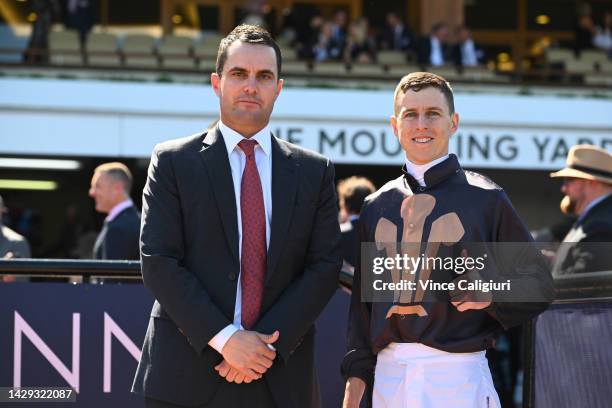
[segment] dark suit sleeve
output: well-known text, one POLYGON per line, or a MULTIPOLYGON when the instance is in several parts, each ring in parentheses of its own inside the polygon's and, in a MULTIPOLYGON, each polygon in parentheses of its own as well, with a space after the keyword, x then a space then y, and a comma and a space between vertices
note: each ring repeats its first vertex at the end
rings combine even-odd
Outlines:
POLYGON ((362 301, 361 290, 361 242, 367 242, 366 234, 362 223, 364 219, 364 211, 362 211, 362 215, 358 223, 356 257, 348 321, 347 340, 347 352, 343 360, 341 367, 342 375, 347 379, 351 377, 356 377, 362 379, 366 384, 373 385, 373 380, 374 368, 376 364, 376 357, 372 350, 370 331, 371 307, 371 303, 362 301))
POLYGON ((553 283, 549 264, 533 243, 533 239, 504 192, 499 191, 495 213, 493 239, 495 243, 495 256, 499 271, 511 280, 511 291, 507 293, 502 292, 498 300, 494 299, 493 303, 485 310, 506 329, 523 323, 533 318, 545 310, 554 298, 553 283))
POLYGON ((299 345, 303 337, 323 310, 325 306, 337 288, 341 261, 339 246, 340 233, 339 229, 337 200, 334 183, 335 175, 333 165, 328 161, 322 178, 320 190, 317 202, 317 208, 311 235, 307 242, 308 248, 306 254, 304 273, 286 288, 281 296, 259 321, 254 330, 267 334, 271 333, 275 330, 279 330, 280 336, 275 347, 286 362, 293 352, 299 345))
POLYGON ((431 48, 430 41, 429 37, 424 37, 419 40, 417 51, 417 63, 422 66, 430 65, 430 58, 431 48))
POLYGON ((460 44, 456 44, 452 46, 451 46, 449 51, 450 57, 452 60, 455 66, 460 67, 463 65, 461 49, 462 45, 460 44))
POLYGON ((231 323, 216 306, 193 273, 184 267, 185 246, 183 230, 183 218, 174 170, 172 152, 160 151, 156 148, 152 156, 146 184, 143 193, 142 224, 140 244, 143 280, 145 285, 151 292, 188 340, 197 353, 201 353, 208 343, 218 332, 231 323))

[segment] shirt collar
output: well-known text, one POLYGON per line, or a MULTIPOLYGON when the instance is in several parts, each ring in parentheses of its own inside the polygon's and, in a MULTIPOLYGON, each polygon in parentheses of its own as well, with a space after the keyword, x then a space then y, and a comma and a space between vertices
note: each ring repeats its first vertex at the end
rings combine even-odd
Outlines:
MULTIPOLYGON (((450 154, 442 160, 434 164, 424 172, 425 187, 420 186, 415 177, 408 172, 406 164, 401 168, 404 173, 404 177, 409 186, 414 190, 415 189, 421 191, 431 188, 445 180, 454 174, 458 173, 462 170, 455 154, 450 154)), ((432 162, 422 166, 426 166, 433 163, 432 162)))
POLYGON ((425 173, 432 167, 439 163, 447 159, 450 156, 448 155, 443 156, 428 163, 421 165, 413 163, 406 158, 405 169, 407 173, 408 173, 420 183, 418 184, 425 184, 425 173))
MULTIPOLYGON (((223 137, 227 150, 229 156, 234 150, 240 141, 246 138, 226 125, 219 119, 218 126, 223 137)), ((249 139, 255 140, 267 156, 269 156, 271 151, 271 132, 268 124, 249 139)))
POLYGON ((106 223, 111 221, 121 212, 125 209, 134 205, 131 199, 126 199, 113 207, 105 219, 106 223))
POLYGON ((609 197, 612 196, 612 194, 608 193, 610 194, 604 194, 591 201, 585 208, 582 212, 578 218, 576 222, 577 223, 584 219, 587 214, 591 209, 604 200, 609 197))

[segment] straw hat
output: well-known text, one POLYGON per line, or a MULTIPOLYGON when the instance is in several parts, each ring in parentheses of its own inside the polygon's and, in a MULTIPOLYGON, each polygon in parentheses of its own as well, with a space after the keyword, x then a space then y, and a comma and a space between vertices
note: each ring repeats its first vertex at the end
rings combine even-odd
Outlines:
POLYGON ((576 178, 599 181, 605 183, 612 184, 612 154, 603 149, 590 145, 574 145, 570 150, 566 162, 566 168, 550 174, 550 177, 559 177, 576 178))

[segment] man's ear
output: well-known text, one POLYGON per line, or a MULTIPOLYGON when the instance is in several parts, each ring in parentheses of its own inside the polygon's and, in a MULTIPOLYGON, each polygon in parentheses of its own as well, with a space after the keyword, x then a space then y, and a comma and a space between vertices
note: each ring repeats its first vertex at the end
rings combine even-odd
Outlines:
POLYGON ((121 195, 125 195, 125 189, 123 183, 119 181, 114 181, 112 185, 112 188, 116 194, 121 195))
POLYGON ((393 115, 391 116, 390 117, 390 123, 393 130, 393 132, 396 137, 398 136, 397 124, 397 120, 395 116, 393 115))
POLYGON ((220 77, 216 72, 212 72, 211 75, 210 80, 211 78, 211 84, 216 95, 219 96, 220 96, 220 77))
POLYGON ((452 121, 451 134, 453 134, 457 131, 459 124, 459 114, 455 112, 452 116, 451 121, 452 121))
POLYGON ((278 97, 283 87, 284 81, 283 79, 279 79, 278 81, 277 88, 277 92, 276 97, 278 97))

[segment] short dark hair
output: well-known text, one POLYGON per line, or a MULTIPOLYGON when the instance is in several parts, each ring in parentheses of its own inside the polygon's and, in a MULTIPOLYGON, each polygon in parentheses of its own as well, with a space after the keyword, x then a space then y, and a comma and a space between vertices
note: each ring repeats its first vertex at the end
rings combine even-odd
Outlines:
POLYGON ((220 76, 223 70, 227 57, 227 50, 234 42, 239 41, 245 43, 272 47, 276 55, 277 69, 277 80, 280 78, 282 62, 282 58, 280 49, 278 45, 274 40, 268 31, 261 27, 253 25, 241 24, 233 29, 228 35, 221 40, 218 51, 216 62, 216 73, 220 76))
POLYGON ((447 102, 450 115, 452 116, 455 112, 453 91, 449 83, 442 76, 427 72, 413 72, 403 77, 396 87, 394 95, 394 112, 396 114, 397 100, 400 93, 406 93, 409 89, 415 92, 419 92, 421 89, 432 88, 436 88, 443 94, 447 102))
POLYGON ((113 179, 113 180, 121 182, 123 185, 124 191, 129 195, 131 190, 133 181, 133 177, 131 172, 128 167, 124 164, 119 162, 110 162, 102 164, 95 168, 94 174, 99 173, 103 173, 107 175, 113 179))
POLYGON ((337 188, 341 207, 342 206, 347 211, 353 214, 359 214, 364 201, 367 196, 375 192, 375 186, 368 178, 353 176, 339 182, 337 188))
POLYGON ((448 28, 448 24, 444 22, 438 22, 432 25, 432 27, 431 32, 434 33, 438 32, 440 29, 444 28, 448 28))

